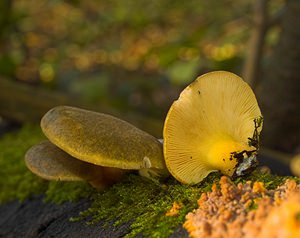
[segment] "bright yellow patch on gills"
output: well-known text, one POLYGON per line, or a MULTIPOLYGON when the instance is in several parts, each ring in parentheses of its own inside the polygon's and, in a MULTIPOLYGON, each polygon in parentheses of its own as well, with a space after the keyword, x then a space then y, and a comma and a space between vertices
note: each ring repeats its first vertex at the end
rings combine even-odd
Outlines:
POLYGON ((223 174, 230 176, 232 176, 234 172, 234 169, 237 163, 236 159, 232 157, 231 153, 234 152, 240 152, 247 149, 249 150, 249 146, 244 146, 240 143, 233 140, 234 139, 226 138, 221 138, 219 139, 215 138, 214 140, 209 143, 208 144, 207 148, 208 148, 207 154, 209 165, 212 169, 216 169, 220 170, 223 174))

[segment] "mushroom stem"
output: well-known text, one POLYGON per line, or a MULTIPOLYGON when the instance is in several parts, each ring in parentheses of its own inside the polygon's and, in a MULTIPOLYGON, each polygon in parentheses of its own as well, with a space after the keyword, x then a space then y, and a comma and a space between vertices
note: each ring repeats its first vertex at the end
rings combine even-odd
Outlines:
POLYGON ((129 170, 124 170, 116 168, 103 167, 95 165, 91 170, 88 176, 85 178, 88 183, 95 188, 100 191, 108 187, 109 187, 115 183, 121 181, 121 180, 123 176, 129 170), (98 167, 102 168, 100 169, 100 171, 98 167))

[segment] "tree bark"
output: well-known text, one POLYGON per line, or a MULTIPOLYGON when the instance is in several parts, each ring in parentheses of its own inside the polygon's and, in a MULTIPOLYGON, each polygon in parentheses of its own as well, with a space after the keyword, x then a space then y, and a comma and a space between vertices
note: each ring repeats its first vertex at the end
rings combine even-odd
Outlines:
POLYGON ((296 151, 297 147, 299 148, 300 142, 300 69, 299 65, 300 59, 300 0, 289 0, 282 20, 282 30, 279 41, 275 49, 269 65, 266 70, 265 75, 262 80, 261 88, 258 92, 262 110, 264 117, 264 127, 262 141, 264 146, 274 149, 292 153, 296 151))
POLYGON ((7 28, 10 26, 10 20, 12 12, 12 7, 13 1, 11 0, 2 0, 0 3, 0 50, 4 50, 2 49, 5 48, 4 39, 7 28))
MULTIPOLYGON (((16 201, 0 206, 0 237, 11 238, 45 238, 49 237, 64 238, 71 237, 69 238, 84 237, 88 238, 101 237, 110 237, 119 238, 123 237, 131 231, 130 224, 124 224, 115 227, 112 220, 106 227, 101 221, 93 225, 86 225, 87 219, 77 222, 71 222, 69 218, 78 216, 80 211, 86 210, 90 205, 90 201, 84 199, 76 203, 70 203, 68 202, 61 205, 57 205, 52 203, 45 203, 42 201, 43 197, 41 196, 30 199, 23 203, 20 203, 16 201)), ((189 237, 187 232, 182 226, 178 226, 174 231, 170 238, 189 237)), ((141 233, 138 237, 144 237, 141 233)))
POLYGON ((254 89, 256 88, 257 82, 258 77, 260 69, 260 65, 263 51, 264 42, 268 24, 268 17, 267 10, 268 0, 257 0, 253 8, 253 28, 251 32, 251 36, 249 42, 248 50, 248 54, 244 65, 243 72, 243 79, 254 89))

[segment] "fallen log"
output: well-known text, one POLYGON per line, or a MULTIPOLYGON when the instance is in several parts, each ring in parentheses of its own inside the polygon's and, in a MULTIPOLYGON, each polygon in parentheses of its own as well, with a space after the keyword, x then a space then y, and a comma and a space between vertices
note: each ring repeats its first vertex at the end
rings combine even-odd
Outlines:
MULTIPOLYGON (((44 203, 42 195, 27 200, 23 203, 16 201, 0 206, 0 237, 14 238, 21 237, 27 238, 40 237, 40 238, 53 237, 116 237, 114 238, 123 237, 131 231, 130 224, 123 224, 118 226, 114 226, 114 221, 112 221, 108 224, 106 224, 102 221, 92 225, 87 225, 87 219, 85 220, 75 222, 71 222, 70 218, 78 216, 79 212, 87 209, 90 205, 90 201, 86 199, 81 200, 76 203, 67 202, 61 205, 57 205, 52 203, 44 203)), ((170 235, 171 238, 188 237, 187 231, 181 226, 180 226, 175 229, 173 234, 170 235)), ((138 237, 144 237, 141 233, 138 237)))
POLYGON ((60 92, 52 91, 36 86, 32 86, 27 84, 14 81, 3 78, 0 78, 0 117, 10 120, 23 123, 35 123, 39 122, 42 116, 50 109, 59 105, 63 105, 76 106, 85 109, 106 113, 120 118, 127 121, 140 128, 159 138, 162 136, 162 129, 163 123, 156 119, 146 117, 137 113, 129 112, 120 112, 108 106, 100 104, 97 105, 86 102, 76 96, 67 94, 60 92))

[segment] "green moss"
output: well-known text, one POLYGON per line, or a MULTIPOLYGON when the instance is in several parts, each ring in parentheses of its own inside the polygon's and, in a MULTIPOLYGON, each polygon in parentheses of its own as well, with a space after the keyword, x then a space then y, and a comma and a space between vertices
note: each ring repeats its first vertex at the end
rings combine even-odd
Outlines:
POLYGON ((22 201, 29 196, 35 194, 39 194, 46 190, 45 189, 47 185, 44 181, 38 178, 34 175, 26 168, 25 163, 23 158, 26 151, 29 147, 38 142, 44 138, 39 128, 38 127, 30 126, 29 125, 22 128, 19 132, 7 134, 0 139, 0 188, 1 186, 0 195, 0 204, 11 200, 18 199, 22 201))
POLYGON ((93 196, 96 192, 94 188, 91 187, 91 186, 84 182, 69 182, 55 181, 51 181, 45 193, 45 197, 44 201, 47 202, 53 202, 57 204, 61 204, 64 202, 75 202, 79 200, 81 198, 89 198, 93 196))
POLYGON ((90 186, 84 183, 78 183, 49 182, 39 178, 28 170, 24 161, 24 156, 27 150, 33 145, 45 139, 39 126, 26 125, 17 132, 13 133, 9 133, 0 139, 0 188, 0 204, 17 199, 18 200, 22 201, 31 196, 46 193, 45 201, 53 201, 59 203, 66 201, 75 201, 82 197, 87 196, 88 191, 93 191, 90 186))
POLYGON ((125 237, 133 237, 142 232, 145 236, 158 237, 164 237, 171 233, 173 229, 183 223, 186 213, 196 208, 201 191, 207 191, 211 186, 213 181, 217 181, 219 176, 213 174, 205 181, 201 185, 195 186, 182 185, 172 178, 159 184, 134 174, 130 174, 120 183, 116 184, 105 192, 96 194, 92 206, 86 211, 82 212, 80 217, 74 220, 92 216, 91 224, 101 220, 111 221, 116 220, 115 225, 131 222, 132 232, 125 237), (174 200, 183 207, 179 210, 178 216, 173 217, 165 216, 166 212, 172 207, 174 200))
MULTIPOLYGON (((131 174, 125 178, 122 182, 115 185, 109 189, 102 193, 98 193, 93 197, 94 201, 89 209, 81 213, 80 217, 72 219, 75 221, 88 217, 92 217, 90 224, 102 220, 110 221, 116 219, 115 226, 130 222, 132 230, 126 237, 134 237, 141 232, 147 237, 168 237, 172 232, 175 227, 183 224, 186 214, 197 207, 197 202, 202 192, 210 191, 213 183, 218 183, 220 176, 218 173, 212 173, 203 182, 195 186, 182 185, 172 178, 160 183, 155 183, 137 175, 131 174), (165 215, 170 209, 175 201, 181 205, 178 216, 170 217, 165 215)), ((252 174, 242 178, 237 178, 234 183, 245 182, 249 180, 254 181, 261 181, 265 183, 267 189, 272 189, 283 183, 289 177, 280 177, 268 174, 263 174, 255 170, 252 174)))
POLYGON ((251 173, 245 176, 234 179, 233 182, 236 184, 240 182, 244 183, 247 181, 256 181, 263 182, 265 186, 266 189, 274 189, 278 187, 278 186, 282 184, 288 179, 292 179, 296 180, 297 183, 300 183, 300 179, 299 177, 285 176, 279 176, 272 174, 259 172, 261 171, 257 169, 258 170, 255 170, 251 173))
MULTIPOLYGON (((0 183, 0 204, 11 200, 18 199, 22 201, 28 197, 37 194, 45 193, 45 202, 51 201, 58 203, 62 203, 66 201, 70 201, 74 202, 83 197, 92 199, 92 203, 90 208, 80 213, 79 217, 71 219, 75 221, 89 217, 89 223, 95 223, 100 220, 110 222, 115 220, 115 226, 125 223, 131 224, 131 232, 125 237, 134 237, 141 232, 147 237, 168 237, 172 232, 174 228, 183 224, 186 214, 194 209, 198 206, 197 201, 200 197, 202 192, 209 192, 213 183, 218 183, 219 179, 221 175, 217 173, 210 174, 204 181, 199 184, 194 186, 182 185, 173 178, 169 178, 163 181, 152 181, 134 174, 130 174, 125 177, 123 181, 102 192, 98 192, 92 188, 87 183, 81 182, 48 182, 39 178, 30 172, 26 167, 24 161, 24 154, 29 147, 45 138, 38 127, 30 126, 25 126, 18 133, 14 133, 7 135, 0 140, 0 174, 1 178, 0 183), (178 215, 172 217, 164 215, 171 209, 174 201, 181 205, 178 215)), ((259 172, 258 169, 249 175, 237 178, 232 182, 236 183, 250 181, 259 181, 264 182, 266 189, 273 189, 284 182, 288 177, 282 177, 259 172)), ((300 178, 294 178, 299 182, 300 178)))

